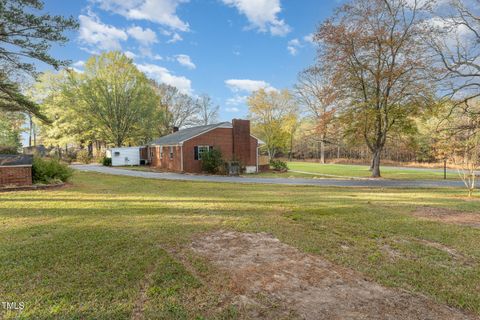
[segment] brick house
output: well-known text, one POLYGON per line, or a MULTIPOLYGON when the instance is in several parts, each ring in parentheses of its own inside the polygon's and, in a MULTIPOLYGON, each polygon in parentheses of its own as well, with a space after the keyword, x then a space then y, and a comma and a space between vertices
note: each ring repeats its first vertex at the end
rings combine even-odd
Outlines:
POLYGON ((0 155, 0 186, 17 185, 32 185, 32 166, 33 156, 29 155, 0 155))
POLYGON ((197 173, 201 173, 201 162, 202 154, 212 149, 217 149, 221 151, 223 159, 226 161, 236 160, 250 173, 258 172, 258 148, 264 143, 250 134, 250 121, 235 119, 231 122, 224 122, 216 124, 187 128, 173 133, 155 140, 148 147, 150 165, 161 170, 177 172, 197 173))

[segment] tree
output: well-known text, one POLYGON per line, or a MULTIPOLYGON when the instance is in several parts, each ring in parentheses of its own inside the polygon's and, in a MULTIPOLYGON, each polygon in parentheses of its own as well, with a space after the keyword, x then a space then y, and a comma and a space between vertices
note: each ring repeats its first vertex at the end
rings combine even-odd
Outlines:
POLYGON ((428 39, 438 58, 443 71, 440 75, 439 79, 443 86, 443 92, 457 103, 452 105, 454 107, 457 105, 463 106, 465 102, 480 97, 480 25, 478 1, 471 2, 458 0, 451 0, 449 14, 445 16, 435 16, 436 21, 435 36, 428 39))
POLYGON ((195 121, 199 125, 207 125, 215 123, 218 120, 219 106, 214 104, 210 96, 206 94, 203 94, 196 100, 198 111, 197 119, 195 121))
POLYGON ((318 136, 318 140, 320 144, 320 161, 323 165, 325 162, 325 150, 326 136, 330 125, 333 119, 335 112, 335 107, 334 107, 336 95, 334 90, 328 83, 326 78, 322 76, 322 70, 318 67, 312 67, 301 72, 298 77, 298 82, 295 88, 297 98, 301 105, 305 108, 307 112, 314 120, 316 124, 315 130, 318 136))
POLYGON ((15 151, 21 147, 21 142, 20 135, 22 131, 22 125, 24 118, 22 114, 16 113, 8 112, 0 113, 0 153, 2 153, 2 150, 15 151))
POLYGON ((114 51, 91 57, 85 64, 85 70, 83 74, 72 73, 71 79, 72 91, 64 93, 69 96, 78 115, 95 126, 103 140, 116 146, 122 146, 126 143, 144 142, 152 135, 144 130, 150 130, 149 124, 144 122, 154 118, 154 112, 157 98, 148 80, 143 73, 136 68, 131 59, 127 58, 124 54, 114 51))
POLYGON ((100 139, 100 135, 94 123, 88 119, 82 109, 76 106, 77 100, 75 93, 77 89, 73 84, 72 78, 81 76, 77 73, 64 70, 57 73, 46 72, 37 77, 37 81, 27 93, 31 99, 40 105, 41 111, 50 121, 49 125, 40 125, 40 135, 43 143, 50 146, 63 147, 70 145, 80 145, 84 142, 100 139))
POLYGON ((289 142, 289 133, 285 125, 285 121, 294 115, 296 111, 296 105, 292 96, 288 90, 282 90, 281 92, 273 91, 268 91, 261 89, 252 94, 247 101, 249 108, 249 117, 252 122, 252 131, 261 139, 265 142, 269 158, 273 159, 278 152, 286 148, 289 142))
POLYGON ((69 40, 63 33, 68 30, 77 28, 78 24, 73 17, 67 18, 56 15, 45 14, 37 15, 35 11, 43 10, 43 2, 38 0, 0 0, 0 48, 0 63, 1 67, 0 76, 0 109, 8 111, 24 111, 32 113, 44 120, 48 120, 40 114, 38 106, 23 95, 13 78, 20 76, 24 73, 35 76, 36 72, 35 66, 32 60, 40 61, 57 69, 68 64, 68 61, 57 60, 48 53, 53 43, 61 44, 69 40))
POLYGON ((452 101, 441 105, 440 110, 439 120, 435 134, 436 141, 435 146, 438 155, 444 158, 448 158, 457 166, 459 175, 467 188, 469 197, 471 196, 476 187, 476 180, 478 172, 480 169, 480 104, 478 100, 469 100, 460 104, 456 101, 452 101), (451 108, 453 104, 456 108, 451 108))
POLYGON ((166 84, 156 84, 156 91, 159 98, 158 105, 162 112, 166 112, 168 109, 168 116, 164 118, 164 122, 161 127, 164 128, 167 123, 168 125, 167 129, 169 130, 173 127, 182 127, 194 125, 196 124, 196 117, 199 110, 199 106, 192 97, 179 91, 176 87, 166 84))
POLYGON ((430 1, 411 0, 356 0, 342 6, 333 17, 321 25, 313 38, 320 46, 318 62, 331 82, 338 96, 340 114, 349 116, 352 121, 351 126, 362 132, 362 136, 372 155, 372 177, 381 177, 380 169, 381 153, 385 146, 390 131, 396 126, 400 128, 407 118, 415 114, 419 107, 425 104, 431 96, 431 83, 429 83, 429 63, 425 44, 423 38, 428 31, 421 12, 429 7, 430 1))

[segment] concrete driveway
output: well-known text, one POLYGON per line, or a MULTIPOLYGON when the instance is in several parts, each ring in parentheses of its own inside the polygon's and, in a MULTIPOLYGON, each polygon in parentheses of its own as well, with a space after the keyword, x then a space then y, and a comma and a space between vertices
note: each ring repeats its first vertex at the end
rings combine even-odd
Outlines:
POLYGON ((354 180, 326 179, 279 178, 238 177, 222 176, 195 175, 175 173, 153 172, 130 170, 103 166, 95 164, 89 165, 71 165, 75 170, 123 176, 137 177, 151 179, 186 181, 219 182, 224 183, 243 183, 289 185, 324 186, 339 187, 377 187, 400 188, 427 188, 450 187, 464 187, 463 181, 439 180, 394 180, 380 179, 376 180, 370 179, 354 180))

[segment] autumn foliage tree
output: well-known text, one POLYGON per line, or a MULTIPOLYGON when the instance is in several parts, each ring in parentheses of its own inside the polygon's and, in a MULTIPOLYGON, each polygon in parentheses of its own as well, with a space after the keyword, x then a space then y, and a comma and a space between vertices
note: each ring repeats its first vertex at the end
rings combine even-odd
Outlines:
POLYGON ((351 126, 360 132, 372 155, 372 177, 381 177, 380 169, 381 153, 385 146, 389 134, 394 127, 398 127, 405 123, 405 119, 414 115, 418 109, 430 98, 431 86, 428 80, 429 64, 426 47, 422 39, 428 30, 422 17, 422 12, 429 7, 429 1, 385 0, 355 0, 340 7, 334 16, 319 27, 314 38, 320 47, 317 61, 335 89, 337 96, 337 102, 340 113, 351 118, 351 126))
POLYGON ((264 141, 270 159, 274 158, 279 151, 287 149, 296 128, 298 109, 291 93, 287 90, 280 91, 260 89, 252 94, 247 101, 249 108, 249 117, 252 122, 252 130, 258 137, 264 141))

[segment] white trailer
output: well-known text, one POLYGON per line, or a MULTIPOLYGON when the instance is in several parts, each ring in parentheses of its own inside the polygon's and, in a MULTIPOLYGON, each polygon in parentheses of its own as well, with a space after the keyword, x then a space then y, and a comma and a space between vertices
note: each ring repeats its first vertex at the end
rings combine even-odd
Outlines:
POLYGON ((123 147, 121 148, 112 148, 107 150, 106 156, 112 159, 112 166, 135 166, 140 165, 140 147, 123 147))

